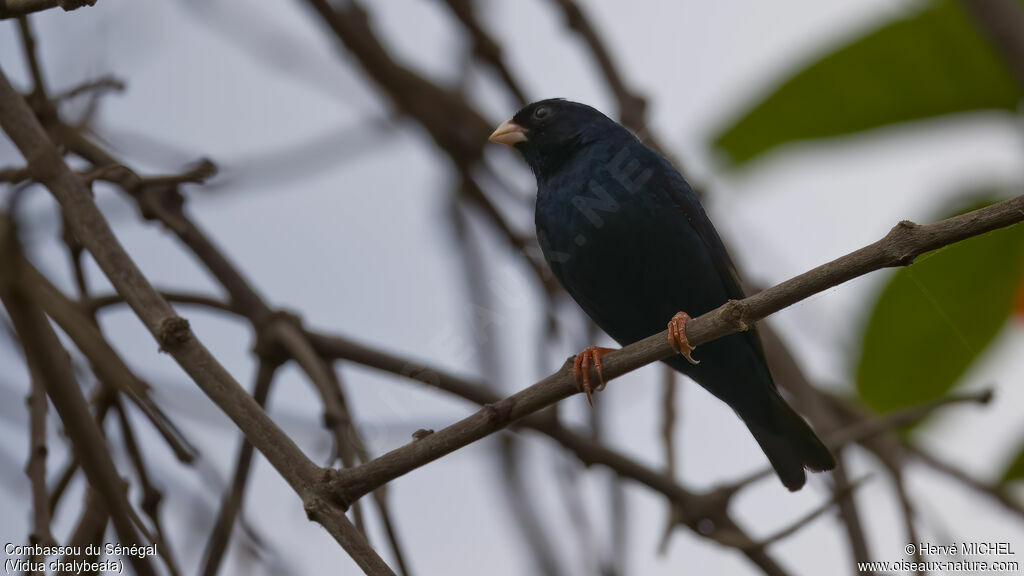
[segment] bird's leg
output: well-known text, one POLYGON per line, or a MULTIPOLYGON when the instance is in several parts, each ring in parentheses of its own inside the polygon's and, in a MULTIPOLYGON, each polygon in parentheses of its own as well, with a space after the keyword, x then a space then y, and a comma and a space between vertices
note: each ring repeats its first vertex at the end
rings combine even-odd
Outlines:
POLYGON ((601 359, 604 354, 615 351, 615 349, 595 346, 591 346, 575 356, 573 367, 573 373, 576 385, 581 392, 585 393, 589 404, 593 407, 592 394, 595 391, 600 391, 604 389, 606 385, 603 375, 601 359), (598 378, 599 383, 596 388, 591 386, 590 381, 590 366, 592 363, 598 378))
POLYGON ((689 344, 686 334, 686 324, 692 319, 686 312, 678 312, 669 322, 667 326, 668 338, 669 343, 676 352, 683 355, 691 364, 696 365, 700 362, 692 357, 692 353, 695 348, 689 344))

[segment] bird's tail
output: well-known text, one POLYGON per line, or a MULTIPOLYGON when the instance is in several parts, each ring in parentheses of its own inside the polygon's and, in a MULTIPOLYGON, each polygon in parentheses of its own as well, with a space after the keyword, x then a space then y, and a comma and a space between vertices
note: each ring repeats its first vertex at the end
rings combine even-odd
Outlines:
POLYGON ((804 420, 776 393, 771 396, 769 409, 759 413, 760 418, 755 419, 743 418, 752 434, 766 455, 784 485, 791 491, 796 491, 804 485, 806 479, 804 468, 814 471, 826 471, 836 467, 833 455, 804 420))

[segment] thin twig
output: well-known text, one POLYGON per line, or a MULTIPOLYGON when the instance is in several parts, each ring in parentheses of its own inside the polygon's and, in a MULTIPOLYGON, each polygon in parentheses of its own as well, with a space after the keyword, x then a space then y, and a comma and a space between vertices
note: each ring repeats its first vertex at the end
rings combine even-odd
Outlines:
MULTIPOLYGON (((158 292, 166 301, 177 304, 193 305, 233 314, 240 314, 240 311, 229 303, 215 297, 200 294, 167 290, 161 290, 158 292)), ((78 303, 84 311, 91 314, 113 305, 125 303, 124 297, 116 293, 94 296, 78 303)))
MULTIPOLYGON (((675 479, 677 470, 676 461, 676 445, 674 440, 677 421, 677 415, 675 406, 678 390, 676 374, 673 368, 664 364, 661 368, 662 374, 662 389, 663 393, 661 401, 662 417, 662 424, 661 428, 663 452, 665 463, 665 474, 670 478, 675 479)), ((669 503, 666 509, 667 511, 665 528, 659 548, 659 553, 664 553, 667 549, 669 539, 674 528, 680 521, 677 507, 669 503)))
POLYGON ((525 93, 519 81, 513 74, 504 61, 501 47, 488 33, 484 31, 476 15, 475 0, 445 0, 445 2, 469 34, 475 56, 493 68, 498 74, 519 105, 521 106, 527 103, 525 93))
POLYGON ((63 496, 79 468, 77 459, 72 451, 69 459, 57 481, 48 496, 48 503, 51 513, 55 513, 58 506, 63 496))
POLYGON ((472 178, 473 168, 483 156, 483 148, 493 127, 473 108, 468 104, 463 96, 436 85, 393 59, 377 37, 369 23, 369 17, 359 4, 353 1, 335 4, 325 0, 306 0, 336 37, 355 57, 372 80, 383 89, 400 111, 418 122, 452 161, 457 172, 464 181, 462 189, 484 212, 517 254, 521 255, 534 270, 534 274, 550 295, 560 289, 552 276, 535 256, 531 244, 520 234, 516 233, 498 209, 472 178))
POLYGON ((979 391, 955 394, 951 394, 925 402, 869 420, 865 420, 857 425, 845 428, 836 433, 825 436, 829 445, 836 448, 855 442, 859 443, 876 435, 902 428, 917 422, 941 408, 953 405, 964 404, 971 404, 986 405, 993 399, 993 390, 988 388, 979 391))
POLYGON ((73 10, 85 6, 90 6, 95 4, 96 0, 4 0, 0 5, 0 20, 23 16, 36 12, 58 7, 58 6, 67 11, 73 10))
POLYGON ((37 47, 33 31, 27 17, 22 16, 18 18, 18 25, 25 57, 33 83, 33 86, 30 97, 35 105, 47 105, 47 89, 45 79, 43 75, 39 61, 37 47))
POLYGON ((47 546, 55 543, 50 529, 51 513, 49 497, 46 482, 46 462, 47 452, 46 429, 46 418, 48 407, 44 385, 36 378, 32 378, 31 391, 26 401, 29 413, 29 456, 25 471, 30 480, 32 493, 33 509, 33 528, 29 539, 30 543, 36 543, 47 546))
POLYGON ((504 484, 501 488, 505 501, 531 553, 534 569, 529 572, 541 576, 559 576, 563 573, 559 559, 560 555, 554 546, 565 539, 554 540, 532 503, 531 488, 526 482, 526 476, 520 463, 524 459, 522 443, 510 435, 503 435, 497 439, 503 445, 499 452, 498 457, 503 459, 501 470, 504 484))
MULTIPOLYGON (((205 576, 214 576, 218 573, 221 563, 229 545, 235 521, 241 510, 249 478, 254 453, 253 446, 242 436, 231 484, 222 501, 213 529, 203 553, 203 560, 201 574, 205 576)), ((258 365, 252 395, 257 404, 265 408, 270 390, 278 365, 262 358, 258 365)))
MULTIPOLYGON (((90 544, 99 547, 102 543, 110 517, 101 497, 95 488, 87 484, 83 496, 83 502, 79 519, 68 541, 68 545, 82 550, 83 554, 74 558, 81 561, 87 559, 95 561, 99 559, 99 554, 88 555, 84 552, 90 544)), ((62 561, 69 562, 72 558, 65 556, 62 561)))
MULTIPOLYGON (((579 488, 582 482, 581 477, 584 469, 578 461, 565 460, 556 464, 555 474, 559 478, 558 489, 561 495, 560 499, 567 511, 569 520, 576 534, 576 541, 572 548, 581 559, 586 573, 604 574, 603 568, 604 560, 597 552, 599 548, 595 543, 595 536, 593 528, 593 522, 588 518, 583 491, 579 488)), ((566 542, 564 536, 561 542, 566 542)))
MULTIPOLYGON (((864 444, 879 435, 896 431, 910 424, 917 422, 941 408, 966 404, 985 405, 992 400, 993 393, 991 389, 986 389, 976 392, 949 395, 874 418, 861 420, 855 423, 824 435, 826 444, 837 452, 848 445, 856 443, 864 444)), ((758 478, 768 475, 772 472, 771 467, 765 467, 759 472, 739 482, 729 485, 729 490, 735 490, 758 478)), ((891 462, 886 462, 886 466, 894 471, 900 469, 891 462)))
POLYGON ((912 445, 906 445, 907 450, 930 468, 957 480, 964 485, 981 494, 992 498, 1001 503, 1004 508, 1020 518, 1024 519, 1024 506, 1003 486, 997 483, 986 483, 977 479, 960 469, 955 467, 912 445))
POLYGON ((662 414, 662 425, 661 430, 666 473, 670 478, 675 478, 677 469, 674 437, 677 424, 677 415, 675 406, 678 390, 676 374, 672 368, 665 365, 662 371, 663 375, 662 381, 663 389, 663 395, 661 400, 662 414))
MULTIPOLYGON (((562 12, 568 28, 578 34, 584 42, 597 65, 617 104, 618 109, 617 114, 621 123, 632 131, 648 146, 657 151, 670 160, 681 173, 686 173, 681 163, 660 141, 647 122, 646 117, 647 102, 645 98, 628 87, 619 68, 615 64, 606 43, 586 14, 575 0, 551 0, 562 12)), ((699 196, 703 194, 699 186, 693 186, 699 196)))
MULTIPOLYGON (((900 503, 900 507, 904 523, 905 534, 907 542, 921 542, 918 536, 915 524, 916 518, 916 514, 906 483, 902 470, 898 468, 888 468, 893 484, 894 489, 898 496, 900 503)), ((922 559, 922 553, 919 546, 914 551, 913 559, 919 563, 922 559)))
MULTIPOLYGON (((759 327, 759 334, 763 343, 771 372, 779 386, 791 395, 797 409, 808 416, 820 434, 832 433, 844 426, 844 420, 831 403, 826 401, 830 398, 810 383, 804 372, 778 334, 769 323, 762 323, 759 327)), ((838 509, 840 518, 846 531, 847 541, 851 555, 855 561, 863 563, 871 562, 871 557, 856 498, 845 498, 838 501, 838 509)), ((842 453, 837 455, 837 465, 832 474, 833 479, 832 488, 833 492, 845 489, 850 483, 842 453)))
POLYGON ((64 102, 78 97, 82 95, 109 92, 123 92, 126 87, 124 81, 118 78, 110 76, 106 76, 85 82, 79 85, 54 95, 51 99, 55 102, 64 102))
POLYGON ((866 481, 869 477, 862 477, 854 481, 842 490, 838 490, 834 492, 831 498, 789 525, 789 526, 773 534, 754 544, 758 548, 765 548, 791 535, 800 529, 808 525, 816 518, 829 510, 832 506, 837 504, 841 499, 850 497, 855 489, 866 481))
POLYGON ((157 551, 171 576, 180 576, 181 572, 175 559, 174 554, 160 518, 160 506, 163 496, 160 490, 153 485, 132 427, 129 421, 124 404, 120 400, 113 392, 107 392, 114 395, 113 405, 128 455, 142 488, 142 500, 141 509, 149 519, 154 528, 154 542, 157 546, 157 551))
POLYGON ((561 10, 569 28, 581 36, 588 47, 612 92, 619 108, 618 115, 622 124, 636 132, 645 127, 646 100, 628 88, 612 58, 611 53, 587 16, 574 0, 554 0, 554 4, 561 10))
MULTIPOLYGON (((471 194, 464 187, 475 185, 464 176, 460 181, 461 189, 456 189, 451 196, 450 220, 455 233, 456 250, 460 253, 464 280, 473 310, 470 319, 479 373, 485 375, 490 390, 501 390, 505 383, 501 381, 502 363, 506 356, 500 336, 503 319, 495 309, 493 297, 488 283, 487 256, 481 248, 481 239, 473 236, 472 220, 474 204, 468 200, 471 194)), ((498 442, 497 462, 502 483, 500 490, 504 493, 519 531, 526 540, 537 574, 541 576, 559 576, 563 572, 560 566, 558 553, 537 505, 536 490, 528 484, 525 462, 526 455, 520 438, 510 435, 503 435, 498 442)), ((559 477, 560 488, 564 478, 559 477)))

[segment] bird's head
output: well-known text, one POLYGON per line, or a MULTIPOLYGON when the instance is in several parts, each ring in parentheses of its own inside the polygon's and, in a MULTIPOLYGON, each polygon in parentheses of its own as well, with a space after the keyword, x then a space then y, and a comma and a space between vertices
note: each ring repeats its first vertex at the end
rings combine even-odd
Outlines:
POLYGON ((561 99, 548 99, 529 104, 516 113, 512 119, 501 124, 489 137, 490 141, 505 144, 517 149, 539 178, 548 176, 581 148, 610 130, 624 130, 605 115, 590 106, 561 99))

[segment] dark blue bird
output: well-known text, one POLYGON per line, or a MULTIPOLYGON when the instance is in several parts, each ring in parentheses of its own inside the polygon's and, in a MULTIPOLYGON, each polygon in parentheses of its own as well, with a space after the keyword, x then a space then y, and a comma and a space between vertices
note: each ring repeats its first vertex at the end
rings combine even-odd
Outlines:
MULTIPOLYGON (((697 316, 744 295, 726 249, 690 186, 666 159, 640 142, 632 133, 590 106, 558 99, 531 103, 498 128, 489 139, 517 148, 534 172, 538 183, 535 223, 545 258, 562 285, 597 325, 624 346, 667 328, 672 344, 682 355, 665 360, 671 366, 689 377, 733 408, 749 429, 786 487, 795 491, 805 484, 805 468, 819 472, 835 467, 833 456, 803 419, 778 395, 755 330, 731 335, 701 346, 699 363, 688 361, 690 349, 685 337, 686 313, 697 316)), ((600 356, 609 350, 592 346, 576 357, 577 383, 590 399, 589 371, 592 363, 600 377, 600 356)))

